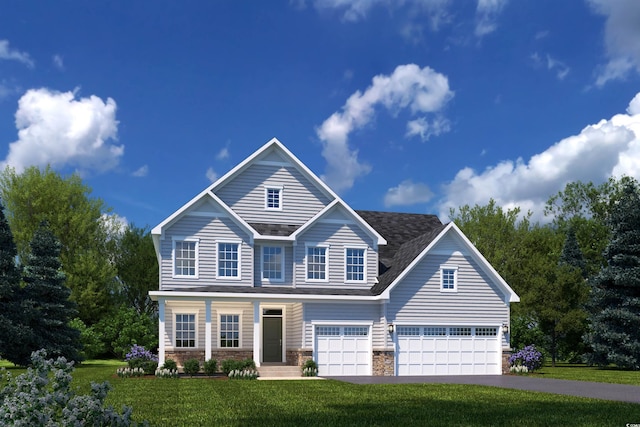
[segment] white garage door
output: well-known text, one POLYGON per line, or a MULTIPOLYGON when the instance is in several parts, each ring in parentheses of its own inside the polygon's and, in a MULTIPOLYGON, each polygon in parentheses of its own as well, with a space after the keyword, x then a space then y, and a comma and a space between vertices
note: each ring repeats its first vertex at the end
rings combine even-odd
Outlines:
POLYGON ((315 337, 316 361, 318 365, 318 376, 365 375, 371 375, 371 349, 370 326, 346 326, 316 326, 315 337))
POLYGON ((459 326, 453 327, 431 326, 396 326, 398 350, 397 369, 397 375, 466 375, 501 374, 501 367, 500 343, 497 327, 477 327, 459 326))

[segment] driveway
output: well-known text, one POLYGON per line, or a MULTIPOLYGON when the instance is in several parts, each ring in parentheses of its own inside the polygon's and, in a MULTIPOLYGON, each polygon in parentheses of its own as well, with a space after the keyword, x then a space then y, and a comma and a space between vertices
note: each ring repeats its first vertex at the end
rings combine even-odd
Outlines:
POLYGON ((395 384, 428 383, 462 384, 492 386, 504 388, 550 393, 634 403, 640 403, 640 386, 614 384, 577 381, 510 375, 499 375, 489 376, 479 375, 477 376, 411 376, 393 377, 371 376, 325 377, 325 378, 357 384, 395 384))

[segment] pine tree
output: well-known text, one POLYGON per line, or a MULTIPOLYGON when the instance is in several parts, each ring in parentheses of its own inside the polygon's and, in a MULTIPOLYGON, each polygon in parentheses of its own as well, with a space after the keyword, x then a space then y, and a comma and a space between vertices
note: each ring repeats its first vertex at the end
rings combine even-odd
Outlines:
POLYGON ((21 292, 20 285, 20 273, 19 269, 16 265, 16 259, 17 251, 10 228, 4 214, 3 206, 0 203, 0 326, 0 355, 7 358, 21 342, 27 332, 26 328, 20 326, 23 321, 21 318, 22 311, 20 308, 21 292))
POLYGON ((634 184, 627 184, 623 190, 622 196, 614 208, 609 219, 609 224, 612 230, 612 238, 604 253, 607 264, 591 281, 591 299, 589 305, 590 319, 590 330, 586 337, 592 351, 588 356, 591 363, 602 366, 612 363, 623 368, 636 370, 640 369, 640 202, 639 189, 634 184))
POLYGON ((52 357, 63 356, 69 360, 79 360, 80 342, 80 335, 78 330, 69 326, 69 321, 78 316, 75 304, 69 298, 71 291, 65 284, 65 273, 61 270, 60 253, 60 244, 44 221, 36 231, 31 242, 31 249, 25 266, 23 279, 26 285, 24 289, 25 296, 23 307, 27 315, 29 325, 33 332, 33 338, 20 354, 21 364, 28 363, 31 352, 42 348, 46 349, 48 355, 52 357))
POLYGON ((574 229, 570 226, 568 230, 560 257, 559 265, 566 265, 580 269, 582 276, 586 278, 586 271, 587 273, 586 262, 578 242, 574 229))

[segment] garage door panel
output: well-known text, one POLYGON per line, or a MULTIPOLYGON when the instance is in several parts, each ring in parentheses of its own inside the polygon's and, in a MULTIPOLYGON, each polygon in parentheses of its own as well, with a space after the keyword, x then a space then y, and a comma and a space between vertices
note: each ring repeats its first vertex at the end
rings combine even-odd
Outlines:
POLYGON ((365 375, 371 375, 371 347, 369 327, 344 325, 346 326, 333 326, 329 327, 321 326, 316 327, 316 358, 320 376, 365 375))

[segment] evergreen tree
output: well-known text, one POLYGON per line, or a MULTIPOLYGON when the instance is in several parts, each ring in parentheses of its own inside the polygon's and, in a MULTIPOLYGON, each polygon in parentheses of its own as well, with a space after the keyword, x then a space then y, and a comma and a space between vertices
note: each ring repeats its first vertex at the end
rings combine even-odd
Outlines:
POLYGON ((35 232, 25 267, 23 279, 26 285, 24 289, 25 297, 23 305, 33 336, 29 343, 25 343, 23 351, 18 355, 20 364, 25 364, 29 362, 31 352, 43 348, 53 357, 63 356, 69 360, 79 360, 80 342, 80 332, 69 325, 70 321, 77 316, 77 310, 75 304, 69 298, 71 292, 65 283, 65 273, 61 270, 60 253, 60 244, 44 221, 35 232))
POLYGON ((0 203, 0 326, 0 354, 5 358, 12 353, 16 346, 20 344, 27 332, 25 328, 21 327, 21 317, 22 311, 20 308, 21 292, 20 285, 20 273, 19 269, 16 265, 16 258, 17 252, 11 231, 5 216, 3 207, 0 203))
POLYGON ((609 222, 612 232, 612 238, 604 253, 607 264, 592 280, 591 298, 589 306, 590 316, 590 332, 585 336, 593 351, 588 356, 589 362, 601 366, 613 363, 620 367, 636 370, 640 369, 640 198, 637 185, 630 183, 624 187, 622 195, 612 211, 609 222))
POLYGON ((578 242, 574 228, 570 226, 568 230, 560 257, 559 265, 567 265, 579 269, 582 275, 586 278, 587 270, 586 262, 578 242))

